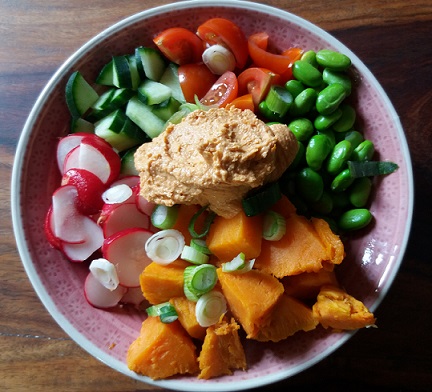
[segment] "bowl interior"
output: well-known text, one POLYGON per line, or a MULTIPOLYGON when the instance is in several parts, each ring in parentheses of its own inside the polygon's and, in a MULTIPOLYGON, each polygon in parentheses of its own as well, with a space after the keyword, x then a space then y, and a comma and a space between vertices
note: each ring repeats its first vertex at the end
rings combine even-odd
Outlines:
POLYGON ((163 387, 187 391, 202 390, 204 382, 207 390, 240 390, 267 384, 298 373, 328 355, 349 338, 351 333, 334 334, 318 327, 314 332, 298 333, 284 342, 276 344, 266 344, 247 341, 246 348, 249 370, 209 381, 198 380, 194 377, 184 377, 157 382, 137 375, 127 369, 124 358, 129 345, 137 336, 144 316, 126 307, 115 311, 98 310, 88 305, 83 295, 83 282, 87 272, 88 263, 74 264, 65 260, 60 253, 49 246, 42 228, 53 190, 58 186, 60 178, 54 158, 57 139, 67 134, 70 118, 64 99, 64 87, 70 72, 80 70, 89 81, 94 80, 102 66, 114 55, 133 53, 134 48, 141 45, 151 45, 151 37, 168 27, 182 26, 193 30, 206 19, 217 16, 229 18, 242 27, 246 35, 261 31, 268 32, 274 45, 281 50, 295 45, 307 49, 331 48, 343 52, 350 56, 360 76, 354 98, 356 102, 359 119, 358 127, 374 142, 381 158, 398 163, 400 167, 397 172, 376 182, 371 210, 376 219, 373 227, 356 235, 346 245, 347 257, 337 272, 341 284, 353 295, 375 310, 388 289, 398 269, 406 244, 412 215, 412 177, 410 159, 404 135, 397 115, 379 84, 357 57, 347 48, 331 36, 315 26, 289 13, 258 4, 233 1, 222 1, 216 6, 207 1, 190 1, 156 8, 131 17, 115 25, 93 39, 70 58, 59 70, 42 93, 29 118, 19 143, 13 176, 13 219, 18 246, 26 270, 37 293, 53 317, 74 340, 90 353, 117 370, 134 378, 163 387))

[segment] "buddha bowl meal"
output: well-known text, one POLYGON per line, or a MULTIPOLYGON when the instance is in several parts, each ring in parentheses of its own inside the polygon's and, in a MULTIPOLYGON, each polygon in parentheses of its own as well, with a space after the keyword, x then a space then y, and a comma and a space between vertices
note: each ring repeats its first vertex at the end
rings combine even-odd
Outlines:
POLYGON ((27 272, 42 302, 67 333, 89 352, 123 374, 157 386, 180 390, 236 390, 268 384, 296 374, 329 355, 359 329, 380 327, 377 308, 397 272, 407 240, 412 210, 412 179, 409 155, 401 126, 386 95, 369 71, 349 49, 315 26, 291 14, 265 6, 239 1, 215 6, 205 0, 164 6, 130 17, 89 42, 62 66, 39 98, 22 133, 12 186, 18 200, 13 207, 17 242, 27 272))

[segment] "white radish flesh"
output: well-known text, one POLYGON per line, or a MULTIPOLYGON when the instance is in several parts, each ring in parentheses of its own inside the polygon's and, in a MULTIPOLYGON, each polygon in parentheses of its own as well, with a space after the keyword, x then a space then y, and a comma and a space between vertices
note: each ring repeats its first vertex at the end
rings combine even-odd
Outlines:
POLYGON ((119 302, 123 296, 127 291, 126 287, 119 286, 114 290, 110 290, 105 287, 95 278, 91 272, 90 272, 87 277, 84 284, 84 291, 85 297, 89 304, 97 308, 105 309, 115 307, 119 302))
POLYGON ((60 171, 63 175, 64 162, 67 155, 75 148, 80 145, 82 139, 89 135, 82 133, 78 133, 76 134, 72 134, 65 137, 61 138, 57 146, 56 154, 57 158, 57 163, 60 171))

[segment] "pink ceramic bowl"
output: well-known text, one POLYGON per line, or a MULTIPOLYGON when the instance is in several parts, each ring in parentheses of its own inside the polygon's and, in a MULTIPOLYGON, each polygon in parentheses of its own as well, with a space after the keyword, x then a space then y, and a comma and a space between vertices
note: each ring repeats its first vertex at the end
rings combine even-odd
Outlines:
POLYGON ((298 333, 284 342, 276 344, 265 344, 248 341, 245 346, 249 368, 247 372, 239 371, 230 376, 205 381, 192 377, 182 377, 156 382, 131 372, 126 366, 125 357, 129 345, 137 337, 144 315, 130 310, 106 311, 93 308, 86 301, 83 294, 83 281, 87 272, 86 266, 70 263, 57 251, 50 247, 44 234, 43 223, 53 190, 58 186, 60 180, 54 156, 58 137, 68 134, 69 115, 64 98, 65 83, 73 70, 80 70, 90 80, 94 80, 102 66, 115 54, 133 53, 134 48, 140 45, 149 45, 154 34, 172 26, 182 26, 193 30, 206 19, 217 16, 229 18, 242 27, 246 35, 265 30, 279 49, 296 46, 308 49, 332 48, 348 54, 362 79, 358 91, 358 113, 362 120, 365 136, 373 140, 381 158, 397 162, 400 167, 397 172, 380 180, 375 189, 371 210, 376 219, 373 228, 356 236, 346 245, 347 259, 338 270, 338 276, 343 286, 374 312, 388 290, 399 268, 408 239, 413 207, 413 188, 410 158, 403 130, 394 109, 387 96, 375 78, 354 53, 326 32, 295 15, 263 5, 241 1, 221 0, 179 2, 145 11, 119 22, 95 37, 69 58, 52 78, 39 97, 26 123, 19 142, 13 173, 12 202, 14 229, 20 254, 27 273, 39 297, 58 324, 81 346, 91 354, 116 370, 135 379, 161 387, 187 391, 230 391, 248 389, 272 383, 297 374, 328 356, 351 337, 352 333, 333 333, 320 328, 308 333, 298 333))

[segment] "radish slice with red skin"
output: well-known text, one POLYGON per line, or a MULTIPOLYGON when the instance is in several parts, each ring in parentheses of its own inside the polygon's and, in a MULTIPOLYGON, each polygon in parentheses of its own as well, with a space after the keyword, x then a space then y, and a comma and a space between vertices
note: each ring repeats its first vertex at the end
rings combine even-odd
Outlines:
POLYGON ((133 305, 137 307, 141 305, 144 302, 148 304, 149 305, 144 307, 147 307, 151 305, 148 303, 143 295, 142 291, 140 287, 134 287, 132 288, 128 288, 126 294, 121 298, 120 302, 125 304, 129 304, 133 305))
POLYGON ((120 285, 127 287, 140 287, 139 276, 145 268, 151 261, 148 257, 145 251, 145 243, 153 234, 151 231, 140 228, 134 228, 121 231, 105 239, 102 248, 103 257, 115 265, 119 279, 120 285))
POLYGON ((65 185, 56 189, 52 196, 51 228, 55 237, 62 241, 73 244, 84 243, 86 236, 84 228, 84 222, 87 217, 79 212, 76 206, 77 204, 78 191, 76 187, 72 185, 65 185))
POLYGON ((86 278, 84 285, 84 294, 86 299, 88 303, 94 307, 102 309, 106 309, 114 307, 119 303, 121 299, 127 292, 127 288, 121 286, 117 286, 115 290, 112 291, 103 286, 93 275, 92 273, 89 273, 86 278))
POLYGON ((110 209, 108 214, 105 215, 108 208, 103 208, 101 215, 98 221, 102 226, 105 238, 123 230, 133 228, 138 228, 149 229, 150 225, 150 218, 138 210, 135 204, 124 203, 126 204, 106 205, 109 206, 114 206, 114 208, 110 209))
POLYGON ((62 241, 60 240, 54 235, 52 227, 53 222, 52 221, 52 205, 51 205, 48 210, 45 218, 44 227, 45 233, 48 241, 53 248, 57 249, 61 249, 62 243, 62 241))
POLYGON ((139 186, 139 176, 135 176, 131 175, 133 176, 126 176, 114 181, 111 185, 111 187, 122 184, 125 184, 132 188, 136 187, 134 186, 139 186))
POLYGON ((145 199, 144 197, 140 195, 138 190, 136 194, 136 202, 138 209, 139 210, 145 214, 149 216, 151 216, 152 213, 156 205, 156 204, 145 199))
POLYGON ((90 218, 85 216, 84 223, 83 231, 84 237, 84 242, 79 244, 62 243, 62 250, 68 259, 74 262, 81 262, 86 260, 102 247, 104 240, 103 232, 100 226, 90 218))
POLYGON ((60 171, 63 175, 64 162, 67 155, 75 148, 80 145, 81 141, 85 137, 89 135, 85 133, 76 133, 74 134, 68 135, 60 139, 57 145, 56 155, 57 157, 57 163, 60 171))

